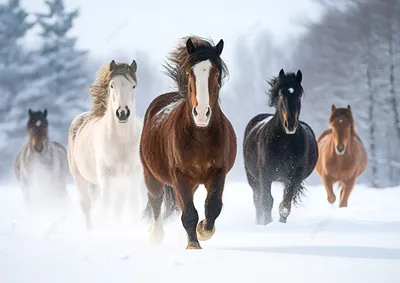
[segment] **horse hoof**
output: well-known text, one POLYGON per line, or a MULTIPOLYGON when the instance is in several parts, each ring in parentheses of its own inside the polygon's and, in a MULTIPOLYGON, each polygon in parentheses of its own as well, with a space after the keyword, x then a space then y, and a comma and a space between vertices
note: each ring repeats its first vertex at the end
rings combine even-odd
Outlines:
POLYGON ((186 248, 186 249, 191 250, 197 250, 202 249, 199 243, 200 242, 189 242, 186 248))
POLYGON ((332 196, 328 196, 327 199, 330 204, 331 204, 335 203, 336 199, 336 196, 334 195, 330 195, 332 196))
POLYGON ((280 217, 280 218, 279 222, 284 223, 288 222, 287 221, 287 217, 280 217))
POLYGON ((215 224, 213 227, 210 231, 205 229, 205 220, 202 220, 197 226, 197 236, 198 240, 202 241, 206 241, 208 240, 212 237, 215 232, 215 224))
POLYGON ((346 208, 347 206, 347 204, 340 204, 339 207, 342 208, 346 208))

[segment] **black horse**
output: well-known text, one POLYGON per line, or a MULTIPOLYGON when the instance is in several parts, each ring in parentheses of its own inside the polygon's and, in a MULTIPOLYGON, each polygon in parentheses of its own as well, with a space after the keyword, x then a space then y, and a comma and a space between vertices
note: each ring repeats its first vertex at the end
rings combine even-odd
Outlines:
POLYGON ((248 181, 253 190, 253 198, 256 211, 256 224, 265 225, 272 221, 271 212, 273 205, 273 198, 271 194, 271 184, 275 181, 282 182, 285 186, 283 200, 279 206, 280 222, 285 223, 290 213, 292 201, 296 204, 304 188, 302 183, 313 171, 318 159, 318 148, 314 133, 310 126, 299 120, 299 116, 301 108, 301 99, 303 94, 302 81, 302 74, 300 70, 296 73, 285 73, 282 68, 278 77, 269 81, 271 88, 269 92, 269 105, 276 109, 275 114, 260 114, 251 119, 247 126, 245 131, 243 149, 245 169, 248 181))

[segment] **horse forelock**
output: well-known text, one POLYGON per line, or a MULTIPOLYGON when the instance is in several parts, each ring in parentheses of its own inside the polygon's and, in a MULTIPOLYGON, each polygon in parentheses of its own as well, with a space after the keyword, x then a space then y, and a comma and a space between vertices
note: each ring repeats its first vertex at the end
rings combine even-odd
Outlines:
POLYGON ((113 70, 110 70, 110 63, 104 63, 99 69, 96 73, 96 77, 94 83, 89 86, 89 94, 92 99, 92 108, 91 115, 97 117, 105 116, 104 115, 107 109, 108 100, 109 96, 109 91, 108 86, 112 78, 118 75, 123 75, 127 79, 133 79, 137 83, 136 73, 132 72, 128 64, 124 63, 118 63, 117 61, 116 66, 113 70))
POLYGON ((270 88, 268 92, 269 100, 269 106, 272 107, 276 107, 278 102, 279 96, 279 91, 286 85, 291 85, 296 84, 302 95, 304 92, 302 85, 297 83, 296 79, 296 75, 292 72, 287 72, 285 75, 283 80, 282 80, 278 77, 273 77, 269 80, 267 81, 270 86, 270 88))
POLYGON ((216 52, 215 47, 211 39, 209 40, 201 38, 197 36, 193 36, 191 37, 184 37, 176 48, 170 52, 164 67, 165 71, 164 73, 172 79, 176 85, 180 94, 185 97, 187 93, 188 78, 186 72, 195 65, 203 61, 208 60, 221 72, 220 80, 221 86, 228 73, 228 69, 226 65, 219 55, 216 52), (189 38, 191 39, 195 46, 195 51, 191 54, 188 53, 186 47, 186 43, 189 38))
POLYGON ((341 119, 344 119, 350 123, 351 127, 354 128, 354 120, 351 111, 347 109, 343 108, 336 108, 331 114, 329 119, 329 123, 333 126, 333 125, 338 123, 336 122, 341 119))

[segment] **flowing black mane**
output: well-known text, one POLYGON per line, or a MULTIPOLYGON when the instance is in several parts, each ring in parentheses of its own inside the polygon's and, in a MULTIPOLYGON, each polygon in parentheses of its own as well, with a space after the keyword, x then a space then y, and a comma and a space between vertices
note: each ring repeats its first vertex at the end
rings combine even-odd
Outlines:
POLYGON ((169 62, 164 65, 165 71, 164 73, 174 81, 178 89, 178 91, 182 96, 186 97, 187 91, 188 79, 186 74, 187 70, 191 68, 198 63, 202 61, 209 60, 220 70, 220 80, 219 82, 221 86, 225 78, 228 74, 228 69, 224 62, 218 54, 213 42, 196 36, 191 37, 187 37, 182 38, 181 44, 174 50, 170 53, 168 58, 169 62), (186 43, 189 38, 190 38, 196 48, 194 50, 190 55, 187 50, 186 43))
POLYGON ((272 107, 276 107, 278 102, 279 96, 279 91, 285 86, 290 86, 298 88, 300 94, 304 94, 304 90, 300 83, 299 85, 296 80, 296 74, 292 72, 287 72, 284 76, 280 77, 274 77, 268 81, 268 83, 271 87, 269 91, 268 90, 269 102, 269 106, 272 107))

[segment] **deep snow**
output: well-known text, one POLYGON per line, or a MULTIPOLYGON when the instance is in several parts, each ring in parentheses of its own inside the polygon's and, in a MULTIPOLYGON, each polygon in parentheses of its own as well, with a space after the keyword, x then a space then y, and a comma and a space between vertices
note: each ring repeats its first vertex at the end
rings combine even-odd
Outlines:
MULTIPOLYGON (((0 187, 0 283, 71 283, 86 282, 90 283, 117 282, 240 282, 246 282, 347 283, 396 283, 400 281, 400 188, 376 189, 357 186, 350 197, 348 208, 340 208, 327 202, 324 188, 320 186, 308 186, 302 205, 293 208, 286 224, 275 222, 279 219, 277 208, 282 197, 282 188, 278 185, 273 185, 274 207, 274 222, 266 226, 255 226, 251 188, 245 183, 228 183, 225 189, 223 210, 216 224, 216 232, 211 240, 201 243, 203 251, 186 250, 186 237, 179 217, 164 226, 166 235, 162 245, 150 246, 147 239, 147 223, 126 219, 118 225, 102 228, 98 226, 90 233, 85 230, 83 215, 76 204, 74 186, 68 187, 72 202, 71 207, 33 212, 24 206, 19 187, 0 187)), ((197 209, 202 220, 205 190, 200 186, 195 197, 197 209)))

